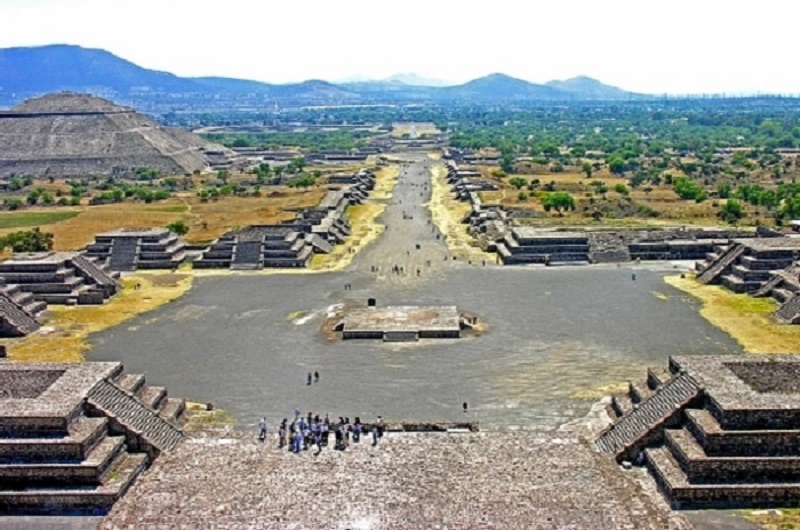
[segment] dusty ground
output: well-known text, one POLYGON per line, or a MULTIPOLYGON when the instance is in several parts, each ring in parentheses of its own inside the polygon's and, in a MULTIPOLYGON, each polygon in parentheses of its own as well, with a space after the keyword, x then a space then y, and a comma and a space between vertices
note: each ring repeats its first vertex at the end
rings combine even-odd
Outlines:
POLYGON ((442 164, 437 164, 431 167, 431 174, 432 191, 429 206, 435 224, 444 237, 448 248, 452 254, 464 260, 473 260, 477 262, 495 263, 497 255, 484 252, 477 246, 473 237, 468 234, 466 225, 461 222, 470 210, 469 203, 456 200, 446 180, 446 167, 442 164))
POLYGON ((276 448, 274 433, 265 445, 258 443, 254 434, 193 435, 170 454, 163 455, 102 523, 100 530, 205 528, 226 529, 365 529, 382 530, 502 528, 607 530, 622 529, 691 529, 680 514, 670 512, 664 502, 648 494, 623 474, 605 456, 592 452, 587 444, 569 435, 480 433, 476 434, 386 435, 375 448, 366 439, 343 452, 332 450, 330 446, 317 455, 316 447, 296 455, 276 448))
POLYGON ((702 301, 701 315, 714 325, 728 333, 738 341, 747 352, 758 354, 791 353, 796 352, 800 353, 800 326, 783 325, 776 322, 771 315, 778 307, 776 302, 770 298, 754 298, 745 294, 737 294, 717 285, 703 285, 690 275, 683 279, 677 275, 664 278, 667 283, 686 292, 702 301))
POLYGON ((182 274, 141 273, 123 279, 123 289, 107 304, 96 306, 49 306, 49 314, 40 330, 28 336, 16 339, 0 339, 0 343, 8 346, 9 358, 17 361, 65 362, 80 362, 89 348, 87 341, 89 335, 120 324, 139 315, 150 311, 180 297, 191 289, 192 277, 182 274))

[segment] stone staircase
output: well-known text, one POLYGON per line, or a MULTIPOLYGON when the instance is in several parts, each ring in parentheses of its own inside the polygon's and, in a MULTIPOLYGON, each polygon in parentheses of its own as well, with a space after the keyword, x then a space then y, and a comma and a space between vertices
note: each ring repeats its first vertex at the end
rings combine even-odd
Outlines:
POLYGON ((800 322, 800 296, 795 295, 782 304, 779 309, 775 311, 774 315, 780 322, 788 324, 795 324, 800 322))
POLYGON ((631 460, 647 445, 654 443, 663 436, 664 428, 679 419, 682 410, 701 394, 701 389, 689 374, 681 374, 674 377, 659 388, 649 397, 634 406, 631 411, 601 433, 594 444, 603 452, 613 453, 618 461, 631 460))
POLYGON ((138 251, 138 239, 132 237, 128 238, 116 238, 113 240, 111 252, 108 263, 109 269, 116 271, 132 271, 136 269, 136 262, 138 251))
POLYGON ((705 284, 712 283, 721 277, 725 271, 739 259, 745 251, 744 245, 739 244, 734 244, 721 254, 706 267, 697 277, 699 281, 705 284))
POLYGON ((120 287, 120 282, 111 275, 99 267, 93 262, 82 255, 78 254, 71 261, 74 267, 78 270, 80 275, 90 278, 94 284, 98 285, 106 291, 111 293, 110 296, 117 292, 120 287))
POLYGON ((237 243, 231 266, 231 270, 253 270, 262 268, 263 264, 263 257, 262 242, 259 238, 258 240, 241 240, 237 243))
POLYGON ((158 452, 172 449, 183 437, 182 432, 172 423, 160 415, 158 410, 166 394, 161 388, 156 392, 158 397, 150 399, 149 403, 145 404, 133 394, 124 390, 114 383, 104 380, 97 384, 88 395, 88 403, 95 407, 107 416, 138 436, 151 448, 158 452))
POLYGON ((8 292, 18 288, 15 285, 0 292, 0 336, 9 337, 23 336, 38 330, 40 326, 34 315, 27 310, 25 306, 21 305, 14 300, 13 293, 8 292))

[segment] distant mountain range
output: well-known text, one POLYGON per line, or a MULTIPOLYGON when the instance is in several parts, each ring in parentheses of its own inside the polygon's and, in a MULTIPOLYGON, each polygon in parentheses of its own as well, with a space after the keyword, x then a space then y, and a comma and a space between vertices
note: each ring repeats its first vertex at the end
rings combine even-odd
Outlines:
POLYGON ((292 84, 271 84, 255 81, 217 77, 182 78, 170 73, 146 69, 104 50, 68 45, 50 45, 38 47, 0 49, 0 105, 9 105, 31 96, 60 91, 87 92, 104 96, 139 99, 166 94, 190 98, 195 97, 218 96, 285 105, 394 103, 419 102, 458 104, 489 103, 529 103, 543 101, 633 100, 651 97, 609 86, 589 77, 579 77, 564 81, 552 81, 544 85, 532 83, 502 74, 494 74, 455 86, 440 86, 443 82, 421 78, 413 74, 400 74, 384 80, 342 83, 336 84, 319 80, 313 80, 292 84))

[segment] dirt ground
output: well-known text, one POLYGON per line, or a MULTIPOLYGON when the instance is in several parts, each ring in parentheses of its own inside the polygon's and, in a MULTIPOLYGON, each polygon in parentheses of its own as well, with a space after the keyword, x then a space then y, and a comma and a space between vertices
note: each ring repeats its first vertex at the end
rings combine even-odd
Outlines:
POLYGON ((800 353, 800 326, 783 325, 776 322, 772 315, 778 306, 772 298, 754 298, 745 294, 736 294, 718 285, 703 285, 690 275, 684 278, 677 275, 664 278, 667 283, 686 292, 702 301, 701 315, 714 325, 728 333, 738 341, 747 352, 757 354, 800 353))

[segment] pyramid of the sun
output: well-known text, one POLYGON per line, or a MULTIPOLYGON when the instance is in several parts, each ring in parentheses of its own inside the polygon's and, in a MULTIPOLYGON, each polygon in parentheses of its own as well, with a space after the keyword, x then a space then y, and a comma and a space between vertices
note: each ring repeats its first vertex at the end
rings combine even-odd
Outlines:
POLYGON ((28 100, 8 111, 0 111, 0 177, 19 176, 41 176, 70 177, 91 175, 130 174, 143 167, 159 170, 163 174, 184 174, 208 167, 207 151, 218 153, 224 149, 184 130, 163 127, 150 118, 105 99, 84 94, 70 93, 56 93, 28 100))

